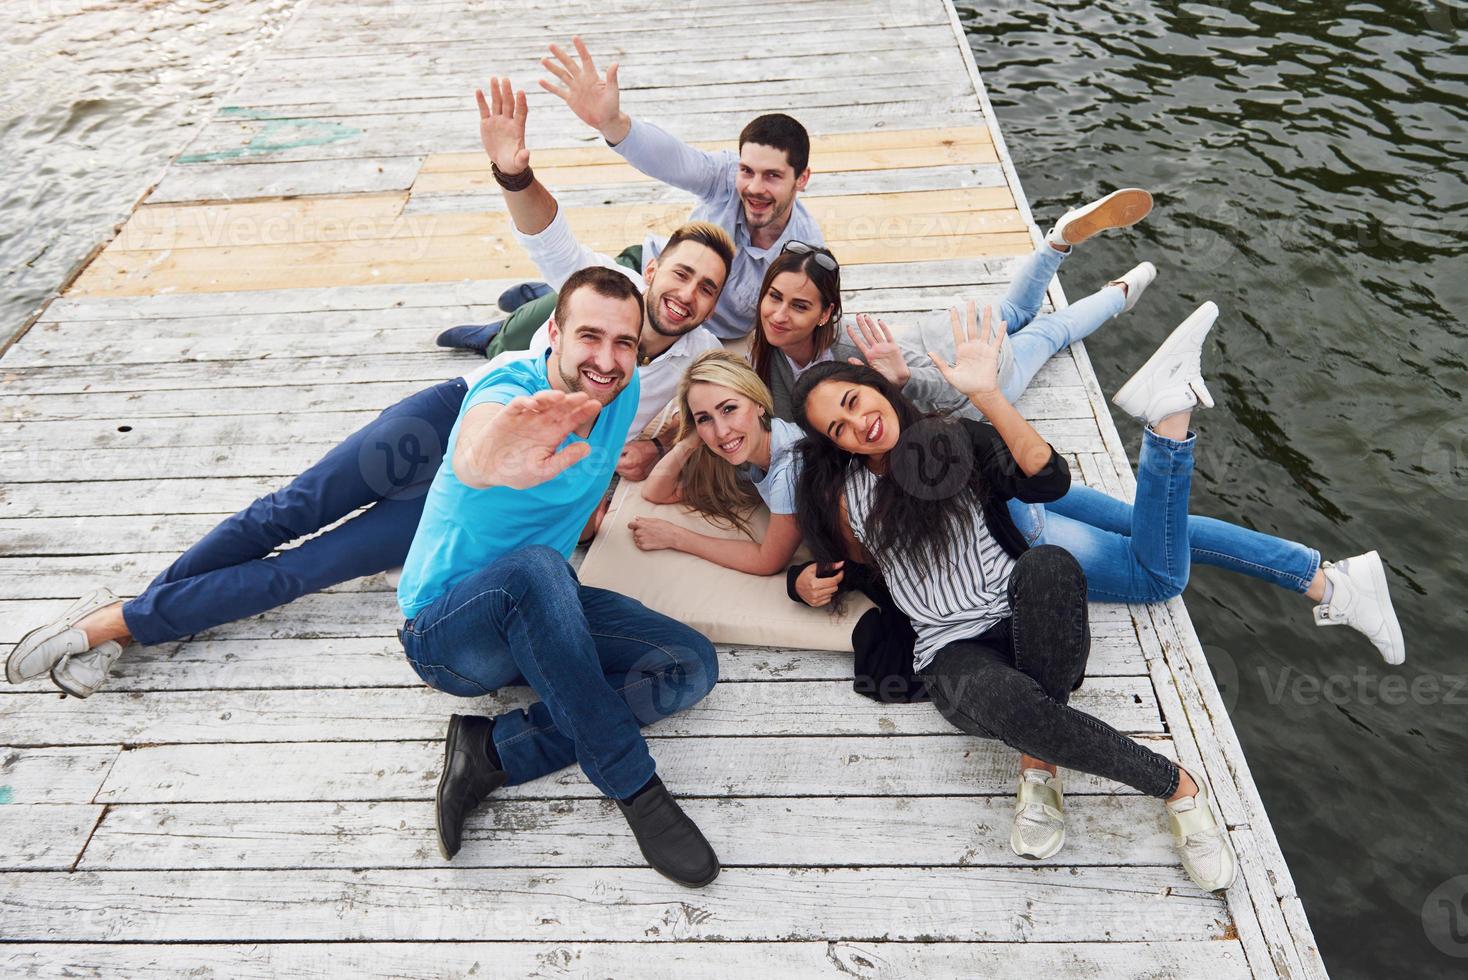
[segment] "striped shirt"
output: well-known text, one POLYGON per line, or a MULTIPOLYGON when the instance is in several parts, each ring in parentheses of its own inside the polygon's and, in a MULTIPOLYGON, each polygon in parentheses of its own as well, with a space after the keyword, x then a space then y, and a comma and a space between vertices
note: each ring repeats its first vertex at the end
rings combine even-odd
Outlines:
MULTIPOLYGON (((874 555, 895 603, 909 618, 917 635, 914 651, 914 671, 923 669, 946 644, 980 635, 1010 615, 1007 589, 1014 562, 987 527, 979 500, 972 500, 972 526, 976 539, 954 556, 946 568, 914 567, 907 561, 893 563, 874 555)), ((870 551, 865 524, 874 504, 879 477, 864 466, 856 466, 845 484, 851 529, 859 542, 870 551)))

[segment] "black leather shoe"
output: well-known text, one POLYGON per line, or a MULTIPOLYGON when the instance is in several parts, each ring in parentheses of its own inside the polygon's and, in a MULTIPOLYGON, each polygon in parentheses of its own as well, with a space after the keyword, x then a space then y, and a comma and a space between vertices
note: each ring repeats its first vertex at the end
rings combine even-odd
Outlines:
POLYGON ((482 355, 503 326, 505 321, 496 321, 488 324, 478 325, 469 324, 448 328, 438 335, 436 342, 439 347, 470 350, 482 355))
POLYGON ((460 850, 462 829, 465 817, 484 801, 489 794, 506 783, 508 776, 490 761, 486 748, 493 722, 491 718, 453 714, 450 720, 445 742, 445 760, 436 795, 436 821, 439 849, 445 859, 451 859, 460 850))
POLYGON ((618 801, 618 805, 637 839, 641 851, 653 869, 675 882, 688 887, 702 887, 714 881, 721 870, 716 854, 697 826, 681 809, 661 781, 654 777, 655 783, 642 791, 629 804, 618 801))

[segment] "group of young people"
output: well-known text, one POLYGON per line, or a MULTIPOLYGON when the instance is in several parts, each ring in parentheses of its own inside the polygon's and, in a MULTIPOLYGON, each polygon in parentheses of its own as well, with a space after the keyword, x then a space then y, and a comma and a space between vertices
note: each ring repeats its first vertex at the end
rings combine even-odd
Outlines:
POLYGON ((552 45, 543 83, 636 169, 698 197, 688 223, 611 258, 579 244, 553 195, 531 170, 525 94, 498 77, 478 97, 481 136, 517 238, 545 279, 506 293, 507 321, 454 329, 439 341, 490 355, 488 364, 400 400, 290 483, 222 522, 130 601, 99 588, 23 639, 6 660, 11 683, 47 675, 66 693, 83 698, 101 688, 126 645, 170 642, 355 578, 400 568, 401 643, 409 663, 428 686, 466 698, 527 684, 540 700, 496 717, 451 716, 434 812, 443 856, 457 853, 466 816, 496 790, 578 764, 598 790, 618 802, 648 863, 674 881, 697 888, 718 876, 716 852, 660 780, 641 728, 700 701, 719 679, 714 645, 693 629, 613 591, 582 585, 567 559, 596 533, 614 477, 638 482, 646 499, 689 507, 745 535, 735 542, 648 517, 629 525, 638 548, 679 550, 752 575, 785 574, 791 600, 822 608, 859 589, 875 603, 852 631, 856 690, 880 701, 930 701, 960 731, 1001 740, 1021 753, 1011 846, 1021 857, 1050 858, 1065 842, 1062 767, 1109 778, 1162 800, 1186 870, 1203 889, 1227 888, 1237 864, 1200 777, 1069 704, 1089 655, 1087 601, 1158 602, 1182 593, 1194 562, 1228 568, 1306 595, 1320 625, 1349 625, 1365 634, 1389 663, 1401 663, 1405 649, 1376 552, 1328 563, 1311 547, 1188 512, 1196 409, 1212 406, 1200 358, 1219 309, 1207 302, 1175 329, 1114 399, 1144 426, 1134 503, 1073 483, 1067 465, 1014 406, 1046 359, 1136 305, 1158 272, 1146 261, 1064 310, 1041 314, 1046 287, 1074 246, 1146 217, 1152 197, 1138 188, 1118 191, 1062 215, 995 306, 963 305, 896 331, 880 319, 844 316, 839 262, 798 197, 810 178, 808 134, 788 115, 761 115, 741 132, 737 151, 701 152, 621 109, 615 64, 603 75, 578 38, 575 57, 552 45), (763 505, 772 516, 757 541, 749 518, 763 505), (791 565, 802 541, 816 560, 791 565))

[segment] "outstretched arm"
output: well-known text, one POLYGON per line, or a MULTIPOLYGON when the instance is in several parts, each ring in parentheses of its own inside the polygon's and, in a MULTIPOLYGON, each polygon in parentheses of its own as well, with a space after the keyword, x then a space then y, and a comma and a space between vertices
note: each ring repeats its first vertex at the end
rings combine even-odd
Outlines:
POLYGON ((992 308, 984 308, 982 331, 976 321, 976 304, 969 300, 965 319, 956 307, 950 310, 955 348, 955 363, 950 365, 936 353, 929 353, 936 367, 950 385, 964 394, 995 428, 1024 474, 1034 476, 1049 466, 1054 455, 1051 447, 1003 395, 998 384, 999 351, 1006 326, 1002 321, 995 326, 992 308))
POLYGON ((546 482, 589 455, 590 445, 582 440, 562 449, 558 448, 570 434, 591 424, 601 405, 584 393, 549 390, 516 397, 505 404, 483 404, 472 407, 462 419, 452 461, 454 475, 469 488, 484 489, 499 486, 524 489, 546 482))
POLYGON ((556 45, 550 45, 550 56, 542 59, 541 66, 558 81, 540 80, 544 89, 565 101, 575 114, 602 135, 608 143, 634 167, 649 176, 705 199, 733 188, 734 157, 729 153, 710 153, 691 147, 652 124, 634 120, 621 109, 616 63, 611 64, 604 77, 599 74, 591 54, 581 39, 577 37, 572 39, 578 57, 574 59, 556 45))
POLYGON ((772 515, 763 541, 732 540, 704 535, 657 518, 638 517, 629 523, 635 543, 643 551, 670 549, 688 553, 733 570, 758 575, 771 575, 784 570, 788 566, 800 543, 800 533, 794 515, 772 515))

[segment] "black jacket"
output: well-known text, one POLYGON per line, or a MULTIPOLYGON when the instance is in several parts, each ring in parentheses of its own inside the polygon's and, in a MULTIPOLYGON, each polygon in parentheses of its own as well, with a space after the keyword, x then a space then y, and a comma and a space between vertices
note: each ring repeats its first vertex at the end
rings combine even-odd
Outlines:
MULTIPOLYGON (((907 617, 899 610, 875 567, 847 560, 839 592, 862 591, 878 607, 864 615, 853 630, 855 691, 883 703, 928 700, 924 680, 913 671, 913 651, 916 635, 907 617)), ((1027 503, 1045 503, 1059 499, 1068 491, 1071 481, 1069 469, 1063 457, 1053 451, 1047 466, 1032 476, 1025 475, 991 424, 962 418, 959 422, 969 436, 972 464, 980 468, 984 493, 981 505, 988 530, 1014 560, 1029 547, 1010 515, 1006 501, 1015 498, 1027 503)), ((802 601, 795 590, 796 579, 810 562, 787 569, 787 593, 793 601, 802 601)))

